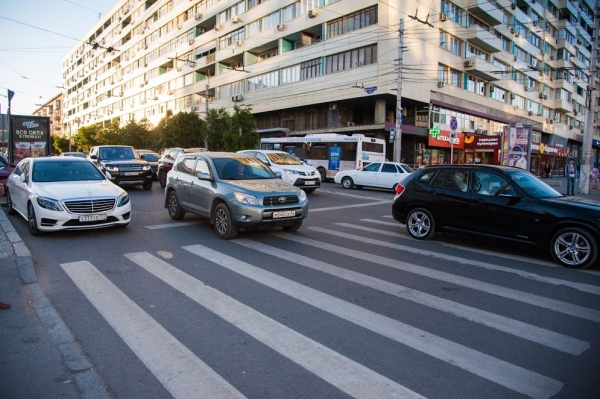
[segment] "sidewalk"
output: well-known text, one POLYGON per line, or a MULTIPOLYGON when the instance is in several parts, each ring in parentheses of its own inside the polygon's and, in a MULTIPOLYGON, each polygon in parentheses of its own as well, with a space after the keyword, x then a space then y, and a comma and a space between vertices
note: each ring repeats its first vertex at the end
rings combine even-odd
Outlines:
MULTIPOLYGON (((566 194, 567 190, 567 179, 564 175, 560 177, 540 178, 543 182, 549 185, 559 192, 559 193, 566 194)), ((575 196, 585 198, 592 198, 600 200, 600 190, 596 189, 588 190, 589 192, 588 194, 584 194, 579 191, 579 180, 575 184, 575 196)))
MULTIPOLYGON (((9 302, 12 307, 0 310, 0 398, 85 398, 102 399, 110 397, 102 381, 85 357, 73 336, 56 311, 46 298, 38 283, 30 252, 14 229, 3 208, 0 211, 0 301, 9 302)), ((5 203, 4 198, 0 198, 0 202, 5 203)))

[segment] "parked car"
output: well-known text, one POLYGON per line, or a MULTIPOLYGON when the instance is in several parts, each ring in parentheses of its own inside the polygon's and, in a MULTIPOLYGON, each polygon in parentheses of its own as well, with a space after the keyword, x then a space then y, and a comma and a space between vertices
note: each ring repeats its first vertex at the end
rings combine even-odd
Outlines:
POLYGON ((9 177, 12 172, 13 168, 12 167, 6 160, 6 159, 1 156, 0 157, 0 184, 6 188, 7 182, 9 177))
POLYGON ((283 181, 285 180, 309 193, 313 193, 320 185, 321 180, 319 172, 313 167, 302 162, 288 153, 283 151, 269 150, 245 150, 237 152, 239 153, 250 155, 258 158, 274 172, 281 172, 283 181))
POLYGON ((123 189, 113 183, 88 160, 75 157, 31 157, 23 160, 16 166, 8 181, 7 192, 7 211, 9 215, 19 214, 27 220, 31 234, 36 235, 51 231, 85 229, 113 226, 127 226, 131 218, 131 207, 128 195, 123 189))
POLYGON ((432 237, 436 231, 447 231, 473 234, 481 237, 528 244, 549 251, 557 263, 567 268, 586 268, 597 260, 600 234, 600 204, 590 199, 564 196, 530 173, 518 168, 487 165, 435 165, 419 169, 397 187, 392 209, 393 218, 406 226, 409 234, 416 239, 424 240, 432 237))
POLYGON ((157 176, 159 159, 161 158, 160 155, 153 151, 149 150, 137 150, 137 151, 140 156, 140 158, 144 160, 149 163, 151 167, 153 180, 157 180, 157 176))
POLYGON ((340 171, 334 176, 334 182, 342 185, 345 189, 368 187, 372 187, 388 189, 395 189, 396 185, 414 171, 408 164, 392 162, 373 162, 361 169, 357 169, 340 171))
POLYGON ((87 156, 85 153, 81 152, 64 152, 59 155, 59 156, 63 157, 66 156, 70 156, 82 158, 87 158, 87 156))
POLYGON ((172 168, 175 161, 178 155, 182 153, 190 153, 203 152, 208 151, 204 148, 169 148, 163 152, 162 157, 159 159, 157 169, 157 176, 159 183, 162 188, 166 188, 166 177, 168 173, 172 168))
POLYGON ((152 190, 152 171, 149 163, 141 159, 133 147, 121 145, 104 145, 92 147, 89 154, 89 159, 107 176, 109 180, 116 184, 126 183, 142 185, 144 190, 152 190))
POLYGON ((187 212, 207 217, 213 225, 217 236, 224 239, 235 238, 239 230, 246 230, 263 227, 281 227, 287 231, 297 231, 308 213, 308 202, 305 192, 283 180, 257 158, 242 154, 219 152, 201 152, 195 153, 180 154, 173 169, 168 173, 164 205, 172 219, 181 220, 187 212))

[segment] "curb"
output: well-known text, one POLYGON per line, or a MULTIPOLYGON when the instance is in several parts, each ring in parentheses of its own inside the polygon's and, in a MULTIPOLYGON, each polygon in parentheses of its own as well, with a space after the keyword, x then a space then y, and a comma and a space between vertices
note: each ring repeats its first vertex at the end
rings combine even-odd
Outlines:
POLYGON ((0 212, 0 226, 4 231, 13 247, 18 273, 24 287, 24 294, 32 305, 41 324, 48 327, 48 334, 52 343, 56 345, 67 368, 71 372, 77 388, 83 399, 111 399, 108 390, 101 378, 94 370, 91 364, 83 353, 70 330, 55 309, 48 300, 39 285, 33 264, 30 251, 12 225, 5 212, 0 212))

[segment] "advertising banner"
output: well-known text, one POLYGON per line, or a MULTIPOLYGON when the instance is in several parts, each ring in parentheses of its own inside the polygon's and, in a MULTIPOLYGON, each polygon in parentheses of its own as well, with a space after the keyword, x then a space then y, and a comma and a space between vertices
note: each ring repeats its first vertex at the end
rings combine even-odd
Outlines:
POLYGON ((531 157, 532 131, 532 125, 511 124, 504 128, 503 141, 503 147, 502 164, 528 170, 531 157))
POLYGON ((340 161, 341 155, 341 147, 337 146, 333 146, 329 147, 329 152, 328 169, 331 170, 339 170, 340 161))
POLYGON ((50 117, 14 115, 10 115, 9 141, 10 139, 9 154, 10 162, 17 163, 23 159, 29 157, 47 156, 51 154, 50 121, 50 117))

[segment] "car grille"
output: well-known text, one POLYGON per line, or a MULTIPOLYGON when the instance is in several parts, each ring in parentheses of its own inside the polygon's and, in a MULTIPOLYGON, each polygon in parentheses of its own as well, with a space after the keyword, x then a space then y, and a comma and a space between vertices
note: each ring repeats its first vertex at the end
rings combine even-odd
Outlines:
POLYGON ((124 164, 122 165, 118 165, 120 171, 141 171, 143 168, 143 166, 139 164, 124 164))
POLYGON ((114 198, 101 198, 97 199, 73 200, 63 201, 68 211, 75 214, 88 214, 111 211, 114 208, 116 199, 114 198))
POLYGON ((299 175, 304 176, 314 176, 318 173, 315 171, 311 171, 313 172, 298 172, 299 175))
POLYGON ((299 202, 298 196, 288 196, 282 195, 284 196, 269 196, 264 198, 263 201, 263 205, 269 206, 286 205, 295 204, 299 202), (285 201, 279 200, 281 199, 285 199, 285 201))

